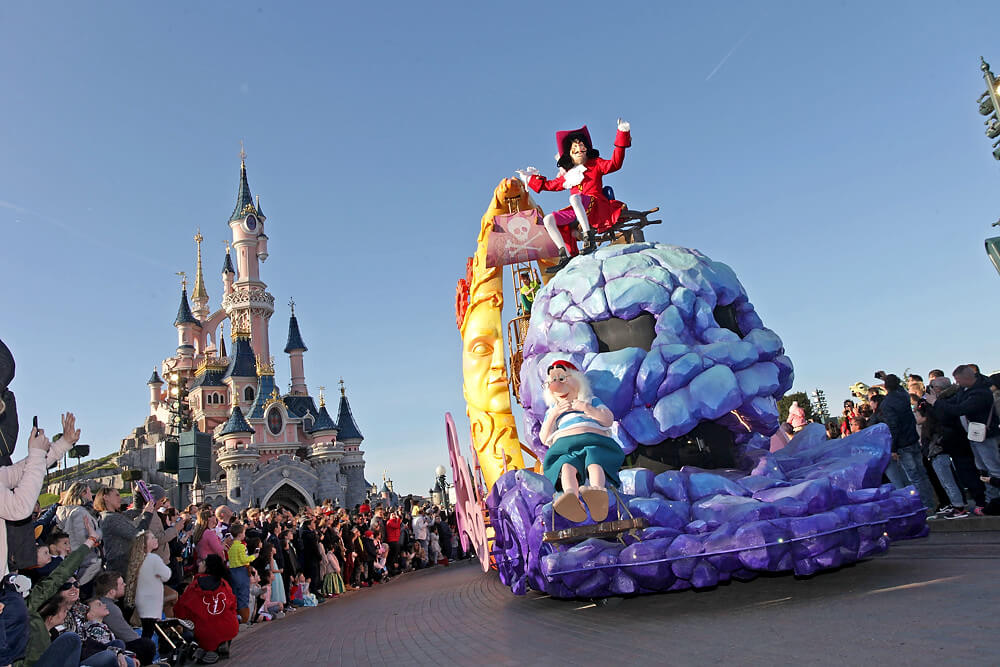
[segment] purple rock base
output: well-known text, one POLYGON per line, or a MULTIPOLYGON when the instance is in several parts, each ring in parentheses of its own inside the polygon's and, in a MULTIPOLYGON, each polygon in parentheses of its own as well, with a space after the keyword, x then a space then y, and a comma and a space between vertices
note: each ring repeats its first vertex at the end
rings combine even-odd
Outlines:
POLYGON ((809 425, 778 453, 748 447, 739 458, 749 469, 709 471, 690 468, 656 474, 644 467, 621 470, 622 488, 613 494, 610 518, 645 517, 650 527, 621 535, 619 540, 591 539, 572 545, 543 543, 544 532, 572 525, 552 513, 553 486, 545 477, 526 470, 509 471, 497 481, 486 500, 495 534, 492 553, 502 582, 520 596, 530 588, 561 598, 592 598, 710 587, 730 579, 751 580, 762 572, 787 572, 809 575, 885 552, 893 540, 923 537, 928 533, 925 511, 914 487, 898 490, 880 481, 890 456, 890 433, 882 424, 843 439, 827 441, 822 425, 809 425))

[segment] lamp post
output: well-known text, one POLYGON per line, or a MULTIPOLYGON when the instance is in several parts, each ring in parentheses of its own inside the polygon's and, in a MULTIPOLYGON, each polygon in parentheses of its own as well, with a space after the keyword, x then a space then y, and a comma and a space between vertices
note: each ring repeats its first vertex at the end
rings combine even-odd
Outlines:
POLYGON ((436 486, 440 491, 442 499, 441 505, 447 512, 450 508, 448 489, 449 486, 446 480, 446 468, 442 465, 438 465, 435 470, 436 476, 436 486))

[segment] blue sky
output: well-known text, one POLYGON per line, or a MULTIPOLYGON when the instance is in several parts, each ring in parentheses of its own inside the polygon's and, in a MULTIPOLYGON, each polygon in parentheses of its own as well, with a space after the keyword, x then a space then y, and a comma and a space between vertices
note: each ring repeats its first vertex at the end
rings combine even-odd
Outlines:
MULTIPOLYGON (((96 453, 110 452, 147 414, 149 370, 174 349, 179 270, 194 272, 194 232, 201 227, 212 307, 219 305, 224 240, 238 185, 240 139, 245 140, 250 184, 266 212, 270 255, 261 272, 279 306, 271 323, 279 386, 287 387, 288 366, 283 347, 291 295, 307 345, 306 374, 311 391, 343 378, 365 441, 370 481, 387 469, 402 491, 427 491, 437 464, 445 462, 444 412, 452 411, 467 442, 453 296, 495 185, 517 168, 531 165, 553 173, 554 132, 587 123, 598 147, 609 153, 617 117, 631 121, 634 139, 623 170, 606 181, 634 208, 660 206, 665 224, 650 229, 646 238, 700 249, 735 268, 766 324, 781 336, 796 366, 796 390, 824 389, 835 406, 877 369, 925 371, 972 360, 995 370, 999 278, 984 253, 983 241, 1000 213, 995 202, 1000 173, 977 111, 980 54, 1000 68, 993 2, 545 3, 504 7, 483 3, 185 3, 69 2, 0 4, 0 85, 4 98, 0 138, 0 227, 5 241, 1 334, 19 363, 15 389, 25 431, 33 413, 54 433, 60 411, 73 410, 96 453)), ((562 195, 539 197, 546 210, 564 205, 562 195)))

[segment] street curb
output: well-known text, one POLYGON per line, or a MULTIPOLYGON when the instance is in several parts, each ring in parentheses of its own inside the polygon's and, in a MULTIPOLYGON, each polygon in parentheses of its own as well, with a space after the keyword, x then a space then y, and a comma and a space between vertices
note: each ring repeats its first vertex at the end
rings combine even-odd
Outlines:
POLYGON ((950 520, 941 518, 930 520, 927 522, 931 532, 938 533, 972 532, 991 531, 1000 531, 1000 516, 971 516, 967 518, 950 520))

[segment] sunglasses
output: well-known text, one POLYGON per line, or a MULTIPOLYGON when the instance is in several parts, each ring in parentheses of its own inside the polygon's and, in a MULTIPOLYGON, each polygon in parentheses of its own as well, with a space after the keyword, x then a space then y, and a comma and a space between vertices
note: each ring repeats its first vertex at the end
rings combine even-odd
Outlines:
POLYGON ((79 588, 77 581, 67 581, 61 586, 60 590, 64 591, 73 588, 79 588))

